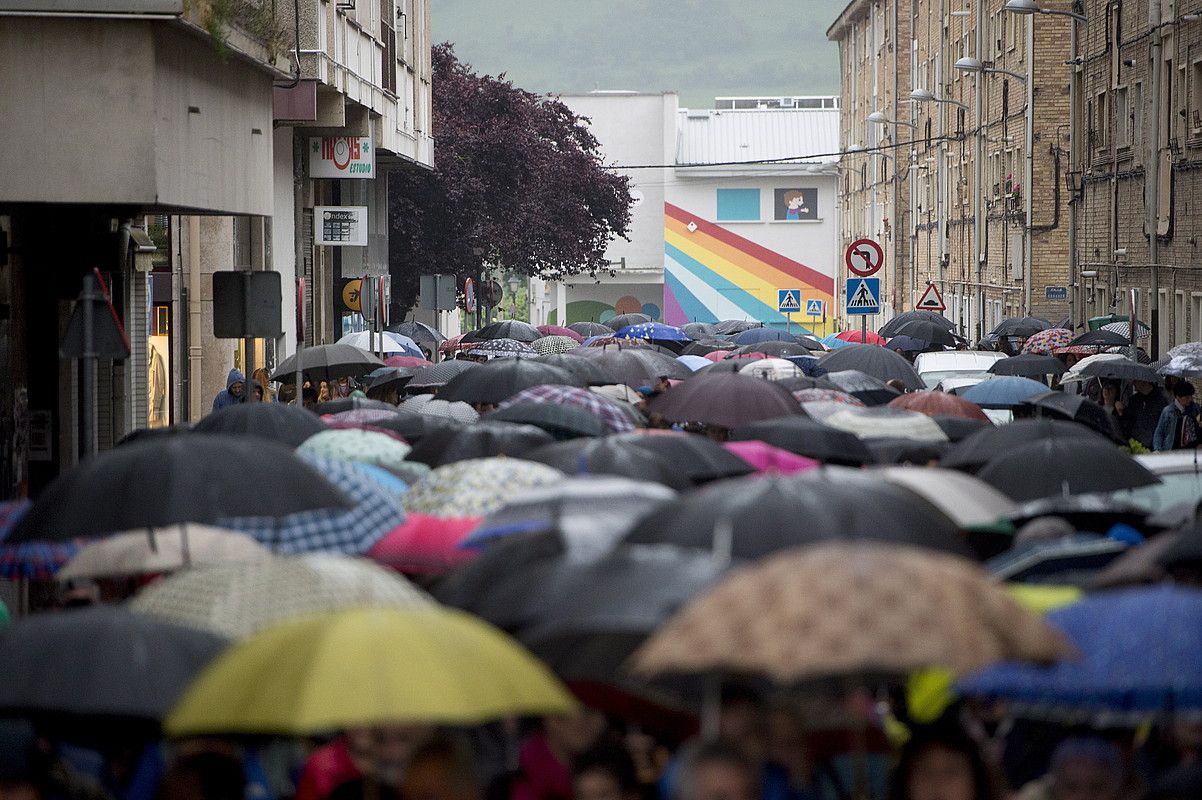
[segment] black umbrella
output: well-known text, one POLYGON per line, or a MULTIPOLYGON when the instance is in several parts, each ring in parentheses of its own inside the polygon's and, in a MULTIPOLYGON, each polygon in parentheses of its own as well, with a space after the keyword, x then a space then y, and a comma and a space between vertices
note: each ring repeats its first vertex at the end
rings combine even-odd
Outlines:
POLYGON ((762 327, 762 323, 743 320, 723 320, 714 325, 715 333, 724 336, 733 336, 750 329, 762 327))
POLYGON ((532 360, 566 370, 586 385, 599 385, 616 384, 621 382, 616 376, 612 374, 600 363, 591 358, 583 357, 569 353, 558 353, 539 356, 532 360))
POLYGON ((924 341, 930 344, 948 346, 955 346, 959 339, 953 332, 940 323, 931 320, 916 319, 905 322, 895 327, 889 338, 897 336, 906 336, 924 341))
POLYGON ((1042 416, 1050 415, 1078 422, 1116 441, 1122 441, 1112 414, 1099 404, 1081 395, 1076 395, 1061 391, 1050 391, 1044 394, 1034 396, 1023 401, 1024 405, 1036 408, 1042 416))
POLYGON ((905 438, 882 437, 866 440, 865 444, 878 464, 887 465, 906 465, 925 466, 934 461, 939 463, 951 445, 946 442, 935 442, 921 441, 905 438))
POLYGON ((1098 346, 1102 347, 1121 346, 1130 346, 1130 340, 1126 337, 1117 333, 1103 329, 1098 329, 1080 334, 1069 342, 1067 346, 1098 346))
POLYGON ((824 377, 812 377, 804 375, 781 379, 775 382, 791 392, 795 392, 807 389, 820 389, 842 391, 834 384, 829 381, 824 377))
POLYGON ((1050 419, 1017 420, 1009 424, 982 430, 967 437, 953 446, 941 461, 941 466, 961 469, 974 470, 985 464, 999 454, 1008 452, 1024 445, 1045 440, 1062 439, 1106 441, 1095 431, 1077 423, 1050 419))
POLYGON ((1080 375, 1089 377, 1104 378, 1122 380, 1135 380, 1158 384, 1164 380, 1154 369, 1147 365, 1141 364, 1128 358, 1122 358, 1091 362, 1080 369, 1080 375))
POLYGON ((316 405, 313 410, 319 416, 342 413, 348 411, 362 409, 396 411, 397 407, 386 402, 358 396, 349 396, 328 401, 316 405))
POLYGON ((604 352, 613 352, 628 351, 658 353, 674 360, 680 353, 673 349, 641 339, 614 339, 604 342, 596 342, 590 345, 569 351, 575 355, 588 356, 604 352))
POLYGON ((954 523, 932 505, 908 491, 858 471, 830 468, 795 477, 767 475, 723 481, 694 491, 649 513, 624 540, 626 544, 669 544, 706 550, 740 559, 756 559, 779 550, 836 539, 868 539, 900 543, 964 555, 969 553, 954 523))
POLYGON ((695 341, 685 346, 681 352, 681 355, 699 355, 703 356, 713 352, 722 351, 733 351, 736 347, 733 342, 725 339, 715 338, 707 338, 695 341))
POLYGON ((35 615, 18 621, 0 635, 0 711, 11 715, 47 719, 65 734, 79 733, 79 725, 92 723, 111 735, 113 723, 136 724, 151 734, 195 677, 229 642, 212 634, 132 613, 120 607, 103 606, 35 615))
POLYGON ((460 340, 465 343, 480 342, 497 339, 512 339, 519 342, 528 343, 544 337, 542 333, 534 326, 526 322, 515 320, 502 320, 485 326, 479 330, 468 333, 460 340))
POLYGON ((650 416, 658 415, 672 422, 693 422, 732 428, 761 420, 804 414, 799 404, 788 390, 770 381, 739 374, 711 374, 696 376, 653 398, 647 406, 647 411, 650 416))
POLYGON ((421 367, 416 369, 413 377, 406 386, 407 390, 439 388, 445 385, 453 378, 478 366, 478 362, 463 360, 451 360, 442 362, 429 366, 421 367))
POLYGON ((734 350, 735 354, 761 353, 768 357, 783 358, 791 356, 807 356, 814 350, 799 343, 782 341, 767 341, 762 343, 745 345, 734 350))
POLYGON ((602 436, 609 432, 608 426, 598 417, 581 408, 556 404, 527 401, 512 404, 487 415, 486 420, 514 423, 519 423, 524 427, 534 426, 545 431, 554 439, 562 441, 582 437, 593 437, 602 436))
POLYGON ((743 357, 731 357, 700 368, 693 374, 697 376, 725 373, 729 374, 734 373, 738 373, 745 367, 755 362, 758 359, 743 357))
POLYGON ((860 439, 848 432, 832 428, 808 417, 790 417, 763 421, 736 428, 731 432, 731 440, 757 440, 791 452, 830 464, 850 466, 854 467, 873 462, 873 456, 860 439))
POLYGON ((654 481, 674 489, 690 488, 691 484, 681 465, 675 464, 657 453, 632 446, 613 437, 599 438, 583 438, 547 445, 523 454, 523 458, 552 466, 569 475, 587 475, 592 474, 617 475, 634 479, 654 481))
POLYGON ((406 336, 416 342, 436 345, 446 340, 445 336, 432 327, 424 323, 416 321, 408 321, 386 327, 387 331, 406 336))
POLYGON ((397 413, 389 417, 371 421, 367 427, 382 429, 395 432, 412 445, 416 446, 427 435, 448 429, 459 429, 464 427, 463 423, 448 417, 419 413, 394 407, 397 413))
POLYGON ((585 338, 595 336, 612 336, 615 330, 609 326, 598 322, 577 322, 566 326, 585 338))
POLYGON ((919 320, 930 321, 950 332, 955 329, 954 323, 937 312, 917 310, 900 313, 884 325, 878 332, 882 337, 889 338, 897 334, 899 328, 910 321, 919 320))
POLYGON ((988 371, 993 374, 1026 377, 1039 377, 1047 375, 1062 375, 1067 369, 1063 361, 1055 356, 1029 353, 1015 356, 999 360, 990 366, 988 371))
MULTIPOLYGON (((347 344, 329 344, 303 348, 300 357, 300 368, 305 378, 314 381, 330 381, 345 377, 358 377, 386 364, 379 358, 368 352, 347 344)), ((295 354, 285 359, 276 369, 269 379, 287 384, 295 382, 297 367, 297 358, 295 354)))
POLYGON ((617 383, 622 383, 636 389, 645 386, 654 384, 660 377, 681 379, 690 378, 694 374, 689 368, 671 356, 662 354, 645 347, 636 347, 618 350, 581 348, 574 352, 580 357, 591 359, 608 374, 614 377, 617 383))
POLYGON ((1149 512, 1129 501, 1113 496, 1101 494, 1067 495, 1058 494, 1020 504, 1005 517, 1017 527, 1038 518, 1050 516, 1059 517, 1067 521, 1079 532, 1106 533, 1116 522, 1142 529, 1149 512))
POLYGON ((880 379, 856 369, 846 369, 826 373, 823 378, 837 389, 853 396, 869 406, 886 405, 901 394, 901 393, 880 379))
POLYGON ((1014 499, 1024 501, 1064 494, 1080 494, 1094 492, 1109 492, 1160 483, 1156 476, 1134 459, 1109 443, 1082 439, 1052 439, 1025 445, 998 454, 980 469, 977 476, 1014 499))
POLYGON ((845 370, 858 370, 882 381, 899 380, 907 390, 920 390, 926 388, 924 383, 909 362, 899 354, 880 346, 863 344, 852 344, 829 352, 820 357, 818 363, 830 373, 845 370))
POLYGON ((412 380, 417 369, 412 367, 382 367, 365 376, 366 387, 368 391, 378 390, 388 388, 395 388, 399 392, 412 380))
POLYGON ((685 334, 695 341, 705 339, 713 338, 716 333, 716 326, 709 323, 694 322, 685 324, 681 329, 685 334))
POLYGON ((614 316, 605 323, 612 331, 617 331, 628 326, 652 322, 653 321, 650 316, 640 313, 631 313, 614 316))
POLYGON ((449 401, 460 401, 472 404, 498 404, 524 389, 543 384, 560 384, 580 387, 584 382, 565 370, 532 360, 524 359, 497 359, 480 365, 453 378, 439 391, 438 398, 449 401))
POLYGON ((284 403, 272 402, 254 403, 242 403, 228 406, 201 419, 192 429, 197 433, 213 433, 255 437, 271 440, 293 448, 298 446, 311 436, 327 428, 313 412, 284 403))
POLYGON ((553 437, 543 429, 534 426, 493 420, 459 428, 448 427, 426 433, 405 459, 436 467, 463 460, 499 456, 519 457, 528 452, 554 441, 553 437))
POLYGON ((958 442, 982 430, 986 430, 995 427, 992 423, 984 420, 960 417, 935 415, 933 418, 951 442, 958 442))
POLYGON ((1052 327, 1050 322, 1041 318, 1027 316, 1027 317, 1003 319, 989 334, 999 337, 1013 337, 1026 338, 1040 331, 1052 327))
POLYGON ((673 464, 694 484, 700 484, 715 480, 752 474, 756 471, 749 464, 714 441, 700 435, 661 432, 657 433, 634 433, 611 436, 610 440, 616 444, 622 444, 656 454, 673 464))
POLYGON ((266 440, 213 434, 193 434, 139 442, 98 455, 59 475, 37 498, 6 540, 11 543, 34 541, 61 541, 186 523, 210 523, 226 517, 279 516, 326 508, 350 508, 350 500, 287 447, 266 440))

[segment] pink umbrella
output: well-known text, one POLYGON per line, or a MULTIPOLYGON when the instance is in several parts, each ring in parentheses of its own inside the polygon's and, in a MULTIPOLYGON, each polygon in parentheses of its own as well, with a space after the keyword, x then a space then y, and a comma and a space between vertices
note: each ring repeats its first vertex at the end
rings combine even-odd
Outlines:
POLYGON ((476 556, 476 551, 458 548, 461 541, 478 526, 483 517, 478 516, 445 518, 407 512, 405 522, 385 534, 366 554, 372 560, 401 572, 436 575, 448 572, 459 564, 476 556))
POLYGON ((584 342, 584 337, 569 328, 555 325, 543 325, 537 326, 537 330, 546 336, 564 336, 569 337, 578 342, 584 342))
POLYGON ((882 345, 886 345, 886 339, 874 332, 868 331, 862 335, 862 332, 858 330, 849 330, 837 334, 835 338, 846 342, 882 345))
POLYGON ((429 360, 412 356, 392 356, 384 360, 387 367, 408 368, 412 368, 430 366, 434 365, 429 360))
POLYGON ((751 465, 760 473, 777 473, 786 475, 804 472, 821 467, 818 461, 754 440, 725 442, 723 447, 751 465))

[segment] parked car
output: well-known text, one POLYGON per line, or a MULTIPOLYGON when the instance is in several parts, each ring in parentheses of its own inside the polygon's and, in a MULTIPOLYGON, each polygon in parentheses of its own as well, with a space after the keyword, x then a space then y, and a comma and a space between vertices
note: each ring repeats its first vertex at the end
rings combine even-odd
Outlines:
POLYGON ((920 353, 915 360, 914 367, 928 388, 932 388, 949 379, 958 378, 972 378, 979 377, 982 381, 990 376, 989 369, 994 363, 1007 357, 1002 353, 978 351, 942 351, 920 353))
POLYGON ((1143 487, 1115 492, 1114 497, 1127 500, 1154 513, 1184 504, 1196 504, 1202 500, 1202 455, 1196 449, 1136 455, 1137 461, 1161 478, 1161 483, 1143 487))

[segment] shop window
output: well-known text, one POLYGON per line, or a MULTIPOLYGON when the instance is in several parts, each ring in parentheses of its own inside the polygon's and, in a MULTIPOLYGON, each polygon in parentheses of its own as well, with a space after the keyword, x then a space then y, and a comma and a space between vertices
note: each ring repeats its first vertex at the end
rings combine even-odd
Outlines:
POLYGON ((717 189, 717 209, 716 220, 721 221, 760 221, 760 189, 717 189))

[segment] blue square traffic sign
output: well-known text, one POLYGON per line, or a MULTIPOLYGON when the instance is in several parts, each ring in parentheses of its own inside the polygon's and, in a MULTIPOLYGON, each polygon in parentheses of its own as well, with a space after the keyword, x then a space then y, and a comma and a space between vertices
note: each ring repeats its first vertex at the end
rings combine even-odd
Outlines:
POLYGON ((846 284, 846 314, 851 315, 871 315, 880 313, 880 278, 848 278, 846 284))

